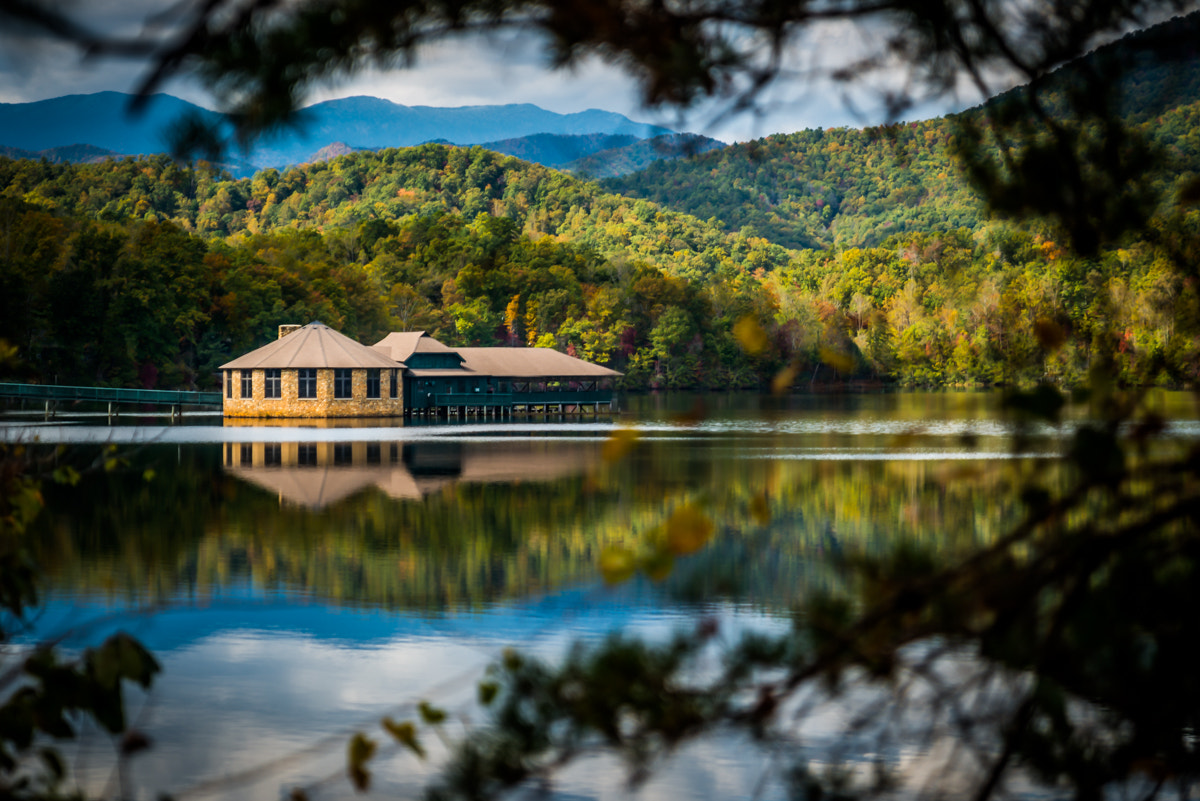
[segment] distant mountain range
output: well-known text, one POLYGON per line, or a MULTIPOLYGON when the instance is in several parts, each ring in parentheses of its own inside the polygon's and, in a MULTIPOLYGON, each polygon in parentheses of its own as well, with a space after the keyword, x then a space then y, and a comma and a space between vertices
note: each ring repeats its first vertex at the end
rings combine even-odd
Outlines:
MULTIPOLYGON (((559 167, 605 150, 615 150, 673 132, 663 127, 636 122, 620 114, 595 109, 564 115, 527 104, 450 108, 410 107, 375 98, 354 97, 318 103, 304 110, 294 128, 262 138, 249 152, 234 154, 228 165, 234 173, 248 173, 264 167, 279 167, 329 158, 331 153, 408 146, 437 141, 461 145, 479 145, 548 166, 559 167)), ((73 95, 29 103, 0 104, 0 153, 14 157, 78 162, 107 157, 168 152, 173 129, 188 115, 218 128, 225 124, 221 115, 167 94, 154 95, 143 113, 134 116, 129 110, 132 96, 114 91, 85 95, 73 95)))
POLYGON ((120 158, 121 154, 113 151, 85 144, 77 144, 61 147, 49 148, 37 151, 25 150, 14 147, 0 145, 0 156, 16 159, 45 159, 52 163, 89 163, 101 161, 107 158, 120 158))

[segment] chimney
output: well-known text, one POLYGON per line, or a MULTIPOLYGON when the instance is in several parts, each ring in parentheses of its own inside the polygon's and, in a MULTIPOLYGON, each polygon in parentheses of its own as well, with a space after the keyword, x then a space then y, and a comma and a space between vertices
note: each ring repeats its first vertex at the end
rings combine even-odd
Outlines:
POLYGON ((303 326, 296 324, 284 324, 278 326, 278 340, 297 330, 303 326))

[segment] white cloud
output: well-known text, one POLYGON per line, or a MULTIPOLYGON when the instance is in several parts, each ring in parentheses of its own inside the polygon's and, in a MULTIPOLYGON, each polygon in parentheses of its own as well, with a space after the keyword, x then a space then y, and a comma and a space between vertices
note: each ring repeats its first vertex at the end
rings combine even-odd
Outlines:
MULTIPOLYGON (((697 131, 727 141, 742 141, 778 132, 790 132, 810 127, 855 126, 882 122, 886 116, 876 92, 900 86, 901 72, 870 76, 862 88, 846 88, 823 77, 832 65, 848 63, 881 44, 881 38, 860 24, 829 24, 796 40, 785 63, 785 77, 762 94, 752 110, 728 114, 728 103, 708 102, 683 112, 642 108, 636 82, 621 69, 592 58, 570 69, 551 70, 542 46, 535 36, 519 32, 453 39, 423 48, 413 66, 370 70, 313 88, 309 102, 356 95, 370 95, 406 105, 452 106, 529 103, 563 113, 599 108, 677 129, 697 131)), ((68 94, 134 90, 147 65, 133 60, 84 60, 68 46, 11 31, 0 33, 0 102, 25 102, 68 94)), ((77 6, 85 20, 124 34, 137 33, 160 5, 159 0, 103 0, 77 6)), ((214 102, 203 87, 193 82, 177 80, 163 90, 210 108, 214 102)), ((944 102, 914 110, 909 117, 932 116, 979 101, 971 94, 959 102, 944 102)))

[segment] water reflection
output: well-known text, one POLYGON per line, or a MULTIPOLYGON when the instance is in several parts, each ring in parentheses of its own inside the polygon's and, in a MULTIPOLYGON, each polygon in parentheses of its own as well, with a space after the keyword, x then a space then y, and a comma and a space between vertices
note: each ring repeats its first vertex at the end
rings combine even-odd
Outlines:
POLYGON ((459 483, 481 483, 550 482, 582 474, 595 467, 600 458, 600 445, 594 441, 555 441, 523 440, 467 443, 456 439, 407 442, 342 441, 338 442, 256 442, 226 443, 224 447, 224 467, 230 475, 276 494, 281 502, 318 510, 374 487, 391 499, 419 500, 459 483))
MULTIPOLYGON (((946 422, 930 417, 920 432, 875 410, 859 420, 835 407, 765 419, 740 412, 696 421, 666 416, 627 421, 637 440, 625 458, 609 463, 601 455, 613 424, 559 423, 343 428, 296 426, 180 427, 166 432, 180 441, 137 445, 157 433, 133 427, 106 433, 130 445, 128 465, 114 472, 88 475, 78 488, 47 486, 43 563, 57 591, 100 595, 134 602, 216 598, 244 581, 261 590, 298 592, 330 603, 428 609, 473 608, 499 599, 524 598, 596 579, 598 555, 610 546, 638 548, 658 535, 665 520, 681 505, 696 506, 715 523, 718 534, 702 552, 679 563, 663 591, 674 598, 727 597, 784 609, 809 587, 830 581, 827 556, 881 550, 904 537, 947 551, 989 541, 1021 513, 1015 490, 1037 473, 1052 477, 1052 461, 1006 451, 1002 422, 985 415, 949 431, 946 422), (997 433, 966 438, 952 432, 968 429, 997 433)), ((61 426, 56 434, 91 443, 91 430, 61 426)), ((1037 456, 1056 453, 1056 440, 1042 439, 1037 456)))
MULTIPOLYGON (((713 613, 731 627, 779 626, 802 593, 840 580, 829 564, 855 552, 876 553, 904 539, 941 556, 1002 536, 1023 513, 1016 490, 1030 482, 1062 481, 1056 455, 1067 428, 1040 428, 1030 451, 1016 456, 1008 450, 1012 425, 997 414, 995 396, 947 394, 734 402, 708 396, 705 416, 686 415, 695 399, 643 398, 620 424, 636 430, 638 439, 624 459, 608 463, 601 454, 614 423, 312 426, 278 425, 109 427, 85 424, 0 429, 3 438, 73 443, 86 462, 108 441, 130 446, 119 470, 88 473, 77 487, 45 486, 48 507, 32 535, 52 598, 40 621, 49 634, 94 616, 161 603, 166 612, 122 619, 162 657, 167 674, 137 716, 157 745, 135 760, 136 798, 185 790, 273 759, 290 759, 281 769, 213 793, 225 797, 278 797, 290 787, 332 777, 313 797, 352 797, 341 775, 346 733, 426 697, 455 709, 484 665, 508 644, 552 654, 576 638, 597 638, 615 627, 660 634, 713 613), (635 548, 661 534, 664 521, 683 504, 699 509, 713 522, 714 537, 697 553, 676 563, 668 579, 609 588, 597 577, 598 556, 611 546, 635 548)), ((703 744, 644 790, 642 798, 708 800, 751 796, 763 766, 757 754, 721 742, 703 744)), ((624 798, 612 764, 590 761, 570 776, 563 798, 624 798)), ((383 769, 378 795, 415 795, 428 767, 400 758, 383 769)), ((102 743, 89 752, 88 787, 103 786, 112 770, 102 743)), ((1184 440, 1200 435, 1195 417, 1173 423, 1169 436, 1184 440)))

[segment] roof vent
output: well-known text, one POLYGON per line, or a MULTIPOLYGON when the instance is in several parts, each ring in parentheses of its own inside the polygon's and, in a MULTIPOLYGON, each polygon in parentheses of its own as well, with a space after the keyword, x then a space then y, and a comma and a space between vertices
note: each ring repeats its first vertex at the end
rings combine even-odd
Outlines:
POLYGON ((302 326, 295 324, 284 324, 278 326, 278 339, 281 339, 287 335, 301 328, 302 326))

